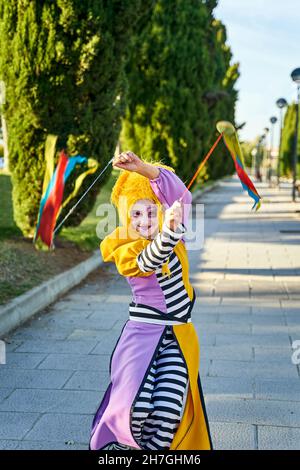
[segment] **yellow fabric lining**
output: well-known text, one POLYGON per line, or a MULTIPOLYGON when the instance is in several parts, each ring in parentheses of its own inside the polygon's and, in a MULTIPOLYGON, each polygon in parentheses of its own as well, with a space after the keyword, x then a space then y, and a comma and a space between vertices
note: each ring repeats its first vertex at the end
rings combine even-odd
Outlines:
MULTIPOLYGON (((145 277, 153 274, 153 271, 146 273, 142 272, 138 267, 136 257, 152 241, 145 238, 140 237, 138 233, 129 227, 127 230, 125 226, 119 226, 100 243, 100 250, 104 262, 115 262, 117 270, 121 275, 129 277, 145 277)), ((186 249, 182 241, 179 241, 174 250, 181 263, 183 272, 183 283, 191 300, 193 296, 193 289, 189 282, 188 273, 188 261, 186 249)), ((171 273, 167 262, 162 265, 162 273, 170 275, 171 273)))
POLYGON ((100 243, 100 250, 104 262, 115 262, 118 272, 122 275, 128 277, 143 277, 152 275, 154 272, 145 273, 140 270, 137 263, 137 255, 146 247, 149 242, 147 239, 138 238, 135 240, 129 237, 125 227, 118 227, 100 243))
POLYGON ((197 379, 198 379, 200 356, 200 350, 198 337, 194 326, 191 322, 183 325, 173 325, 173 329, 188 367, 189 377, 190 383, 184 413, 169 450, 211 450, 209 436, 201 401, 197 379))

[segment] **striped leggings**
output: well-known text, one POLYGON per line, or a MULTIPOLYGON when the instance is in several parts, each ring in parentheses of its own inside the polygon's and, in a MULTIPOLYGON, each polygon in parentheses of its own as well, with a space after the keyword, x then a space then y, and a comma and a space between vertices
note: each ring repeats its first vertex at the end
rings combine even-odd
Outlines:
POLYGON ((150 369, 133 409, 131 426, 134 437, 142 449, 151 450, 169 449, 181 420, 183 414, 188 387, 188 373, 185 363, 179 350, 177 342, 173 335, 172 328, 169 326, 166 331, 165 335, 150 369))

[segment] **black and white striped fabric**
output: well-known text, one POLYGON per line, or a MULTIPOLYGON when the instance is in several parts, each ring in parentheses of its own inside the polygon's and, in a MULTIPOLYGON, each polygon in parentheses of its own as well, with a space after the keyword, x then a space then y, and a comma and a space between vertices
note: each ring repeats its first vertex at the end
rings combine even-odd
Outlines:
POLYGON ((182 237, 186 230, 183 224, 179 224, 177 233, 172 231, 164 224, 161 231, 155 238, 137 257, 137 261, 140 269, 144 272, 155 271, 155 275, 164 295, 166 309, 166 313, 148 305, 131 302, 129 306, 129 319, 143 322, 173 325, 191 322, 191 311, 195 298, 195 292, 192 301, 189 297, 183 282, 181 263, 173 250, 182 237), (171 273, 170 277, 166 274, 162 274, 162 265, 168 260, 169 269, 171 273))
POLYGON ((108 444, 104 447, 99 450, 136 450, 136 448, 120 443, 116 441, 108 444))
POLYGON ((182 266, 174 250, 175 247, 186 231, 184 224, 179 224, 176 232, 169 229, 164 223, 161 231, 137 257, 137 263, 142 272, 149 272, 154 271, 164 296, 166 308, 166 313, 148 305, 131 302, 129 308, 129 320, 167 325, 163 339, 147 375, 144 379, 143 384, 132 410, 131 419, 131 427, 133 436, 142 449, 149 450, 169 449, 181 420, 185 405, 189 381, 187 367, 174 334, 172 325, 191 322, 191 312, 195 298, 195 290, 192 301, 189 297, 183 282, 182 266), (162 266, 167 260, 171 276, 162 273, 162 266))
POLYGON ((133 408, 131 419, 131 427, 134 438, 141 448, 147 450, 169 449, 182 417, 184 409, 187 393, 189 380, 187 366, 181 354, 171 326, 168 326, 160 347, 147 376, 142 386, 141 390, 133 408))
POLYGON ((178 225, 177 229, 175 232, 170 229, 164 221, 162 228, 162 231, 157 234, 156 236, 138 256, 137 261, 139 267, 142 272, 148 272, 155 271, 159 267, 165 262, 166 262, 174 248, 186 231, 185 227, 182 223, 178 225))

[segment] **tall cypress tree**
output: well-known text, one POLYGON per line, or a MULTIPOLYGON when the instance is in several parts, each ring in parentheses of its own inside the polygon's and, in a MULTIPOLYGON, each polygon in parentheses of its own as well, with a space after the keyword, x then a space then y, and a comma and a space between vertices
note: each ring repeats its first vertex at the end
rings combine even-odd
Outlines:
MULTIPOLYGON (((6 102, 3 109, 7 121, 10 167, 12 173, 14 216, 17 224, 25 235, 32 236, 37 217, 45 167, 44 156, 44 147, 47 134, 59 135, 58 147, 68 146, 70 153, 80 153, 97 159, 101 167, 113 155, 120 129, 120 117, 123 113, 126 87, 124 66, 131 37, 138 23, 152 6, 152 0, 84 0, 0 0, 0 79, 4 80, 6 87, 6 102)), ((70 217, 69 222, 77 225, 89 211, 99 189, 95 186, 78 209, 75 215, 70 217)), ((87 178, 78 197, 91 181, 87 178)))
MULTIPOLYGON (((226 29, 220 20, 213 19, 207 31, 207 42, 209 45, 209 67, 212 78, 212 82, 210 90, 204 94, 204 99, 208 108, 209 122, 209 127, 211 130, 208 135, 208 140, 205 147, 205 152, 215 138, 215 125, 218 120, 227 120, 235 124, 235 106, 237 99, 237 91, 234 87, 239 76, 238 63, 231 64, 232 56, 231 50, 227 43, 227 38, 226 29)), ((203 177, 215 179, 224 175, 230 173, 234 170, 233 160, 222 140, 220 144, 216 149, 213 156, 209 159, 206 167, 203 172, 203 177)), ((211 15, 217 2, 213 0, 210 3, 210 9, 211 15)))
MULTIPOLYGON (((284 124, 282 134, 282 148, 281 155, 282 153, 281 168, 281 174, 285 175, 290 177, 292 175, 293 167, 294 150, 295 140, 296 113, 296 104, 292 102, 288 107, 285 114, 284 124)), ((297 147, 298 162, 299 162, 300 148, 300 125, 299 127, 297 147)), ((300 176, 300 172, 299 163, 298 164, 298 177, 300 176)))
MULTIPOLYGON (((225 43, 226 39, 225 27, 214 19, 213 12, 217 2, 213 0, 209 1, 189 0, 158 0, 155 5, 151 20, 142 30, 138 30, 126 69, 129 83, 129 89, 126 112, 123 122, 121 140, 123 148, 130 148, 146 159, 161 159, 176 168, 181 177, 188 179, 199 160, 208 149, 216 133, 215 124, 218 119, 233 119, 236 96, 234 85, 238 75, 237 66, 230 66, 231 52, 225 43)), ((219 165, 224 172, 224 161, 219 165)), ((228 162, 232 158, 227 156, 228 162)))

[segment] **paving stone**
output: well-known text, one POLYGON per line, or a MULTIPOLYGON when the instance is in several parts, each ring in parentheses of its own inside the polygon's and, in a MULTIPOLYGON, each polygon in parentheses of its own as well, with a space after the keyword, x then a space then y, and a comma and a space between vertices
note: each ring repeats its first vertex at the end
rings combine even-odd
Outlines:
POLYGON ((0 411, 0 420, 1 424, 0 429, 0 439, 3 440, 18 439, 22 439, 27 432, 31 429, 39 417, 39 413, 32 413, 14 412, 0 411))
POLYGON ((7 440, 1 439, 0 442, 0 450, 12 450, 16 449, 17 445, 18 445, 18 441, 11 440, 7 440))
POLYGON ((93 390, 97 391, 102 392, 106 391, 110 381, 109 373, 105 371, 101 372, 97 371, 77 371, 71 375, 73 376, 68 380, 64 386, 64 389, 81 390, 93 390))
MULTIPOLYGON (((36 369, 30 370, 8 369, 0 369, 0 387, 1 383, 13 388, 30 388, 53 389, 61 389, 71 376, 73 372, 61 370, 42 370, 36 369)), ((1 400, 1 396, 5 390, 0 388, 0 402, 1 400)))
POLYGON ((237 378, 204 376, 202 379, 202 384, 203 392, 207 398, 207 396, 211 396, 215 397, 218 396, 228 398, 228 397, 237 398, 254 398, 254 381, 255 380, 243 377, 242 378, 238 377, 237 378))
POLYGON ((269 399, 293 401, 298 402, 300 407, 300 377, 295 379, 290 378, 287 380, 270 379, 260 378, 255 378, 255 396, 259 399, 269 399))
POLYGON ((294 428, 278 426, 258 426, 258 450, 300 450, 300 428, 294 428))
POLYGON ((1 369, 9 369, 13 368, 24 369, 33 369, 37 367, 45 358, 47 354, 31 353, 16 353, 8 353, 6 357, 6 364, 1 365, 1 369))
POLYGON ((88 450, 88 446, 86 445, 76 443, 72 440, 64 442, 60 441, 56 442, 49 442, 48 440, 42 441, 27 440, 17 443, 15 449, 18 450, 64 450, 68 451, 68 450, 72 451, 77 450, 88 450))
POLYGON ((30 339, 39 340, 45 340, 45 338, 53 340, 62 340, 67 339, 72 332, 74 327, 67 328, 63 328, 59 329, 51 327, 46 327, 44 326, 40 328, 34 327, 25 327, 15 333, 13 338, 19 340, 19 344, 15 346, 14 350, 20 346, 24 340, 30 339))
POLYGON ((49 354, 45 359, 38 367, 40 369, 65 370, 95 370, 104 371, 108 369, 109 363, 110 355, 101 355, 95 354, 91 355, 57 354, 49 354))
POLYGON ((16 350, 17 353, 24 352, 51 353, 59 353, 82 354, 88 354, 91 350, 95 348, 97 342, 92 340, 87 340, 83 341, 77 340, 64 340, 66 341, 58 340, 25 340, 16 350))
POLYGON ((205 398, 208 416, 214 421, 237 422, 250 424, 265 425, 286 426, 298 428, 300 421, 300 411, 299 402, 278 400, 268 400, 248 399, 230 398, 212 397, 210 396, 205 398))
POLYGON ((205 346, 205 348, 200 347, 200 352, 202 357, 208 359, 214 359, 229 360, 236 361, 234 360, 243 361, 253 361, 254 357, 253 348, 247 345, 240 345, 236 346, 234 345, 228 344, 226 345, 205 346))
POLYGON ((256 346, 252 349, 254 349, 254 357, 256 362, 273 362, 277 363, 280 362, 287 365, 291 363, 291 358, 293 351, 290 345, 289 346, 281 347, 280 346, 276 347, 264 347, 256 346))
POLYGON ((53 413, 49 414, 49 413, 42 415, 38 422, 33 427, 31 431, 27 433, 24 439, 24 442, 28 440, 31 441, 58 442, 68 442, 73 441, 82 444, 87 444, 87 448, 88 450, 88 445, 93 416, 89 414, 83 414, 78 412, 73 414, 53 413))
MULTIPOLYGON (((13 392, 14 388, 6 388, 10 385, 9 384, 7 381, 1 380, 1 370, 0 368, 0 387, 1 387, 2 384, 5 384, 5 388, 0 388, 0 398, 0 403, 3 401, 13 392)), ((12 372, 11 370, 10 372, 12 372)))
POLYGON ((213 446, 214 450, 251 450, 255 449, 255 431, 254 426, 248 424, 221 422, 217 422, 213 421, 210 425, 210 428, 213 446))
POLYGON ((288 334, 282 333, 275 333, 272 335, 268 335, 248 334, 250 335, 242 334, 238 335, 224 334, 216 334, 216 345, 229 344, 241 344, 253 346, 253 347, 258 346, 272 346, 270 347, 279 346, 286 346, 290 344, 290 342, 288 334))
POLYGON ((217 360, 213 360, 209 370, 209 376, 230 377, 248 377, 277 378, 286 379, 299 377, 297 367, 291 363, 286 363, 286 361, 268 362, 233 361, 217 360))
POLYGON ((31 413, 32 412, 38 412, 42 413, 49 412, 74 413, 79 412, 83 414, 92 413, 94 410, 99 397, 98 393, 94 391, 51 390, 35 389, 17 389, 6 399, 0 403, 0 411, 10 411, 31 413))

